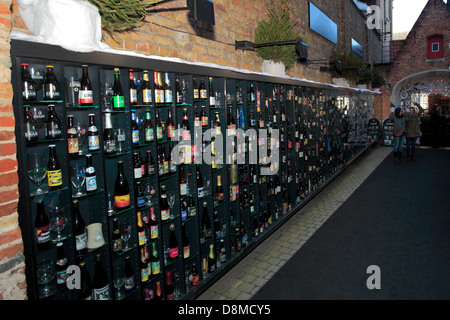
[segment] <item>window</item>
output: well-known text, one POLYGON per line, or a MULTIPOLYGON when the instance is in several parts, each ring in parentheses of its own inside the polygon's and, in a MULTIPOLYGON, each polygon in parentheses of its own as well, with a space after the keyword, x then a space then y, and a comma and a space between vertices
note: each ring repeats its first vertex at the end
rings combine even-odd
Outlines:
POLYGON ((437 43, 432 43, 432 52, 439 52, 439 42, 435 42, 437 43))
POLYGON ((443 48, 443 36, 441 35, 435 35, 428 38, 428 59, 441 59, 444 57, 443 48))

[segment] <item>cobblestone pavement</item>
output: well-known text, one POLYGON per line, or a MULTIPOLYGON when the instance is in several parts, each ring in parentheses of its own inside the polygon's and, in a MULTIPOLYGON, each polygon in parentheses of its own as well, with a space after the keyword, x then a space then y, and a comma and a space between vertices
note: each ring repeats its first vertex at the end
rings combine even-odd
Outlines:
POLYGON ((277 230, 202 294, 196 300, 249 300, 306 242, 364 181, 392 151, 392 148, 377 146, 352 164, 341 174, 277 230))

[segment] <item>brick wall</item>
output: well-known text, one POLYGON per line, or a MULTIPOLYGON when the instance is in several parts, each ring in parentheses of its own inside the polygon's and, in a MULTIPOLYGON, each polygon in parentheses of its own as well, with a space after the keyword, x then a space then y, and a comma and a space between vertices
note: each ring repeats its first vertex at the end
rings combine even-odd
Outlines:
MULTIPOLYGON (((268 0, 241 1, 237 0, 214 0, 216 25, 209 29, 202 28, 202 26, 191 22, 187 10, 166 11, 149 14, 140 28, 132 32, 122 33, 114 39, 107 34, 103 35, 103 41, 114 48, 133 51, 149 55, 153 55, 177 57, 187 61, 198 61, 260 72, 262 65, 262 61, 255 52, 235 50, 234 46, 235 40, 254 40, 254 31, 259 20, 266 16, 268 0)), ((352 0, 331 1, 327 0, 311 0, 314 4, 334 21, 342 30, 341 23, 345 26, 346 31, 345 42, 350 41, 350 32, 357 29, 361 29, 360 34, 354 36, 361 44, 365 45, 364 34, 366 30, 362 16, 357 10, 352 0), (341 12, 341 7, 352 6, 350 12, 341 12)), ((288 0, 291 6, 292 17, 308 42, 308 51, 311 59, 319 59, 329 57, 334 44, 309 29, 308 0, 288 0)), ((310 65, 306 67, 298 64, 287 72, 289 76, 305 78, 321 82, 332 83, 332 75, 319 71, 319 65, 310 65)), ((13 30, 29 33, 20 16, 15 0, 13 0, 13 30)), ((160 9, 174 9, 186 6, 186 0, 176 0, 156 7, 160 9)))
POLYGON ((11 77, 10 40, 9 35, 11 28, 11 0, 0 0, 0 300, 7 299, 21 300, 26 298, 25 269, 22 238, 21 231, 18 225, 18 215, 17 211, 18 199, 18 183, 15 134, 14 130, 15 122, 13 112, 12 102, 13 92, 11 82, 11 77))
MULTIPOLYGON (((423 11, 405 40, 393 42, 394 46, 393 50, 398 52, 394 57, 392 65, 384 69, 385 79, 390 86, 384 88, 385 93, 390 97, 391 91, 398 82, 407 77, 423 71, 430 71, 436 69, 449 69, 450 63, 450 50, 449 46, 450 36, 450 11, 442 0, 430 0, 425 7, 423 11), (444 61, 427 62, 428 46, 428 37, 435 34, 442 34, 444 37, 444 61)), ((385 100, 383 103, 383 108, 382 112, 384 119, 389 116, 390 100, 385 100)))

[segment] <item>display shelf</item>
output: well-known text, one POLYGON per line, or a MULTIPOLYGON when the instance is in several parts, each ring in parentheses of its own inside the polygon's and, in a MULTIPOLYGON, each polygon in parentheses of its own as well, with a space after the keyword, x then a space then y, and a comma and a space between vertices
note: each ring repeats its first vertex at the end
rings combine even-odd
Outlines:
POLYGON ((105 244, 83 256, 92 280, 95 273, 95 256, 100 252, 108 279, 111 299, 146 299, 156 293, 157 282, 161 283, 161 294, 164 299, 167 271, 176 279, 179 289, 176 299, 193 299, 245 256, 319 192, 367 147, 349 142, 348 131, 332 134, 338 119, 350 121, 345 112, 350 92, 308 87, 291 80, 218 71, 213 68, 178 67, 169 63, 164 71, 155 61, 131 56, 124 61, 113 54, 100 62, 98 54, 80 55, 51 54, 30 56, 13 46, 13 64, 14 110, 17 122, 17 129, 20 189, 19 218, 24 237, 29 299, 77 299, 78 291, 59 290, 44 298, 37 283, 37 264, 44 259, 54 259, 56 252, 55 244, 45 251, 37 250, 34 235, 34 222, 36 215, 36 202, 44 201, 49 212, 57 203, 65 208, 69 223, 65 227, 67 237, 62 238, 69 265, 79 263, 72 234, 72 202, 75 189, 70 180, 70 165, 85 164, 85 154, 91 153, 97 177, 97 190, 78 198, 81 214, 87 225, 100 222, 105 244), (27 176, 26 154, 36 151, 45 154, 48 161, 48 147, 51 143, 57 145, 57 155, 61 165, 63 185, 61 189, 33 196, 36 188, 27 176), (52 64, 62 92, 62 100, 45 101, 40 90, 34 102, 22 101, 20 66, 25 61, 35 70, 45 70, 45 65, 52 64), (69 155, 67 115, 73 115, 76 122, 84 122, 86 130, 90 113, 94 115, 99 135, 100 150, 89 150, 86 142, 82 154, 69 155), (118 161, 122 161, 129 188, 130 206, 108 214, 109 201, 114 197, 118 161), (92 105, 80 106, 73 88, 78 87, 84 63, 88 65, 93 94, 92 105), (61 124, 62 138, 47 139, 44 126, 49 103, 54 105, 61 124), (117 255, 112 246, 113 225, 116 218, 121 232, 127 224, 132 228, 128 248, 117 255), (115 288, 118 266, 123 266, 129 256, 135 286, 128 290, 115 288), (113 131, 120 136, 120 150, 112 155, 104 151, 106 117, 111 117, 113 131), (123 109, 114 110, 110 100, 114 79, 114 68, 118 68, 125 103, 123 109), (39 141, 27 142, 24 109, 29 104, 36 116, 39 141), (169 197, 171 216, 163 220, 161 198, 163 185, 169 197), (143 87, 144 71, 148 71, 151 100, 144 104, 143 87), (172 224, 179 252, 172 258, 168 257, 172 224), (144 124, 148 114, 153 124, 153 139, 146 140, 144 124), (204 202, 211 226, 207 237, 203 235, 204 202), (142 245, 137 231, 138 213, 142 217, 145 241, 142 245), (152 154, 155 173, 151 177, 148 173, 147 152, 152 154), (155 217, 159 235, 152 239, 150 221, 155 217), (183 172, 186 179, 187 195, 181 195, 180 181, 183 172), (170 137, 168 113, 172 115, 175 135, 170 137), (184 231, 189 241, 189 256, 184 258, 186 247, 183 238, 184 231), (159 78, 164 83, 164 99, 156 95, 160 91, 159 78), (136 166, 135 151, 143 161, 136 166), (211 271, 211 244, 215 269, 211 271), (275 139, 274 128, 279 130, 279 140, 275 139), (202 177, 197 182, 197 167, 202 177), (197 98, 194 88, 202 90, 197 98), (336 118, 332 116, 335 110, 340 111, 336 118), (133 99, 135 86, 138 99, 133 99), (275 151, 279 153, 279 159, 274 159, 275 151), (219 179, 223 190, 218 192, 219 179), (137 189, 139 184, 144 189, 142 193, 137 189), (163 135, 158 138, 158 126, 163 135), (219 192, 223 201, 218 200, 219 192))

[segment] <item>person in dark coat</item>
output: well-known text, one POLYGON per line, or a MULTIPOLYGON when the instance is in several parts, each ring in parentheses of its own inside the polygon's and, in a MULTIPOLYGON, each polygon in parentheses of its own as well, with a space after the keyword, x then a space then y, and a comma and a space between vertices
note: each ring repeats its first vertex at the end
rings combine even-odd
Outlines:
POLYGON ((420 137, 420 132, 419 119, 424 110, 419 104, 415 103, 416 107, 419 109, 417 113, 414 107, 410 107, 410 112, 405 115, 406 127, 406 151, 408 160, 415 160, 415 149, 417 138, 420 137))
POLYGON ((432 147, 435 148, 439 148, 439 141, 440 121, 440 117, 439 112, 437 109, 437 104, 434 104, 432 108, 429 113, 430 115, 430 122, 432 134, 432 147))

